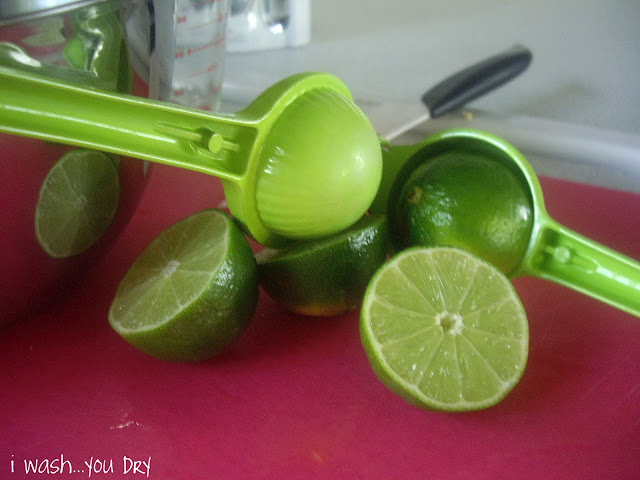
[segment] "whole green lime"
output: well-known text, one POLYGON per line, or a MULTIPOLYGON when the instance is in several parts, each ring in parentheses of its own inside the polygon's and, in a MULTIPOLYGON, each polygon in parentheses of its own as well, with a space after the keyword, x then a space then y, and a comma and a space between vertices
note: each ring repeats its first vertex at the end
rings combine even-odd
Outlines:
POLYGON ((488 261, 508 275, 514 272, 527 250, 533 225, 533 208, 529 190, 517 174, 499 161, 471 152, 452 150, 422 163, 415 169, 401 188, 399 198, 390 200, 391 237, 398 250, 413 245, 459 247, 488 261))

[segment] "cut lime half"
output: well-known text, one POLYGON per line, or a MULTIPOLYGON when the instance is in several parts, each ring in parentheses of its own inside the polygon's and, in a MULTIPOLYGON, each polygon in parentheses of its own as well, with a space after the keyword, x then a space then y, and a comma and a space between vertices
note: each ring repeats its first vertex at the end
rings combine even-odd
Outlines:
POLYGON ((265 249, 257 254, 259 280, 264 290, 275 300, 289 310, 298 314, 314 316, 330 316, 343 314, 360 305, 365 290, 369 281, 380 265, 386 260, 388 248, 388 232, 386 219, 384 215, 365 216, 348 229, 334 235, 310 241, 303 241, 286 247, 280 250, 265 249))
POLYGON ((463 250, 445 247, 414 247, 401 252, 380 268, 367 288, 362 306, 360 323, 361 339, 369 360, 378 377, 392 390, 410 402, 431 409, 451 411, 477 410, 495 405, 511 391, 523 374, 528 354, 528 325, 524 309, 512 285, 502 272, 490 264, 463 250))
POLYGON ((56 258, 66 258, 86 251, 106 232, 117 212, 119 200, 119 179, 118 170, 111 156, 98 151, 80 149, 67 152, 52 167, 41 186, 34 216, 34 225, 36 237, 40 245, 49 256, 56 258))
POLYGON ((153 240, 135 261, 120 282, 109 310, 108 318, 112 328, 128 342, 149 355, 169 361, 185 362, 207 359, 221 352, 243 332, 251 321, 258 299, 258 283, 255 259, 248 242, 241 230, 227 214, 219 210, 203 210, 174 224, 153 240))
POLYGON ((418 166, 403 185, 396 201, 391 204, 390 222, 393 241, 398 249, 414 246, 458 247, 481 257, 509 275, 517 269, 528 248, 533 226, 533 206, 528 186, 523 184, 520 178, 505 165, 487 156, 454 150, 440 155, 418 166))

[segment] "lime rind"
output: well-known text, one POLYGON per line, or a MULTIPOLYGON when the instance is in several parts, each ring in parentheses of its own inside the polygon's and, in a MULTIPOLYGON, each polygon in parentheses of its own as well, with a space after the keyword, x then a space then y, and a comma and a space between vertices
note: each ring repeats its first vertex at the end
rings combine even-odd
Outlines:
POLYGON ((382 228, 386 228, 386 216, 382 215, 368 215, 363 217, 350 227, 335 234, 312 240, 305 240, 292 243, 281 249, 266 248, 260 251, 256 255, 257 261, 262 264, 285 261, 315 254, 342 242, 349 242, 350 246, 356 251, 364 245, 370 244, 382 228))
POLYGON ((392 241, 397 249, 415 245, 456 247, 470 252, 488 261, 508 275, 512 275, 520 263, 529 245, 533 226, 533 205, 528 185, 524 184, 519 171, 508 168, 483 154, 454 149, 444 152, 418 164, 402 184, 398 183, 397 202, 389 207, 392 241))
POLYGON ((309 316, 334 316, 348 312, 360 304, 365 290, 369 281, 377 269, 387 259, 388 245, 388 230, 385 215, 370 215, 362 218, 348 229, 337 234, 313 240, 296 243, 279 250, 266 248, 256 254, 260 282, 265 292, 275 301, 291 312, 309 316))
POLYGON ((528 328, 523 307, 509 280, 493 266, 468 253, 455 248, 433 248, 416 247, 403 251, 378 270, 371 281, 363 301, 360 326, 363 345, 372 366, 379 378, 393 391, 412 403, 435 410, 462 411, 482 409, 496 404, 510 392, 524 372, 528 351, 528 328), (452 323, 444 328, 444 316, 452 323))

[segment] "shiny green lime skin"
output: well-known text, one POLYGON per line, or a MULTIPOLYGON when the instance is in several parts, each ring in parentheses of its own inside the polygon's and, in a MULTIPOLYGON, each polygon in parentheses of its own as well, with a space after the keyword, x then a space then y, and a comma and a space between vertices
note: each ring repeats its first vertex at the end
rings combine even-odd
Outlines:
POLYGON ((508 275, 516 270, 527 250, 533 226, 533 206, 528 189, 519 181, 519 177, 503 164, 479 154, 452 150, 427 161, 416 168, 401 188, 399 198, 390 200, 390 217, 392 238, 395 248, 400 249, 413 245, 458 247, 473 253, 491 263, 508 275))
POLYGON ((299 314, 310 316, 333 316, 345 313, 358 306, 372 276, 385 261, 389 250, 387 221, 384 215, 366 216, 344 231, 331 236, 306 242, 302 242, 277 250, 266 249, 258 254, 258 274, 261 286, 269 296, 290 311, 299 314))

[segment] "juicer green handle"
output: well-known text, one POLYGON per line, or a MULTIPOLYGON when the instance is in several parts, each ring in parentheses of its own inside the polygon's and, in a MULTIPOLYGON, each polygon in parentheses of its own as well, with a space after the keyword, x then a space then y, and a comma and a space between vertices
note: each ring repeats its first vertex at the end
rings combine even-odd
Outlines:
POLYGON ((555 282, 573 289, 634 315, 640 317, 640 263, 593 241, 559 224, 545 215, 536 225, 537 232, 533 232, 534 240, 531 250, 525 257, 518 274, 534 276, 555 282))
POLYGON ((188 169, 215 176, 224 180, 237 181, 243 176, 254 143, 258 135, 259 122, 237 116, 217 116, 210 113, 133 96, 113 93, 84 87, 16 69, 0 66, 0 131, 8 133, 112 153, 188 169))

